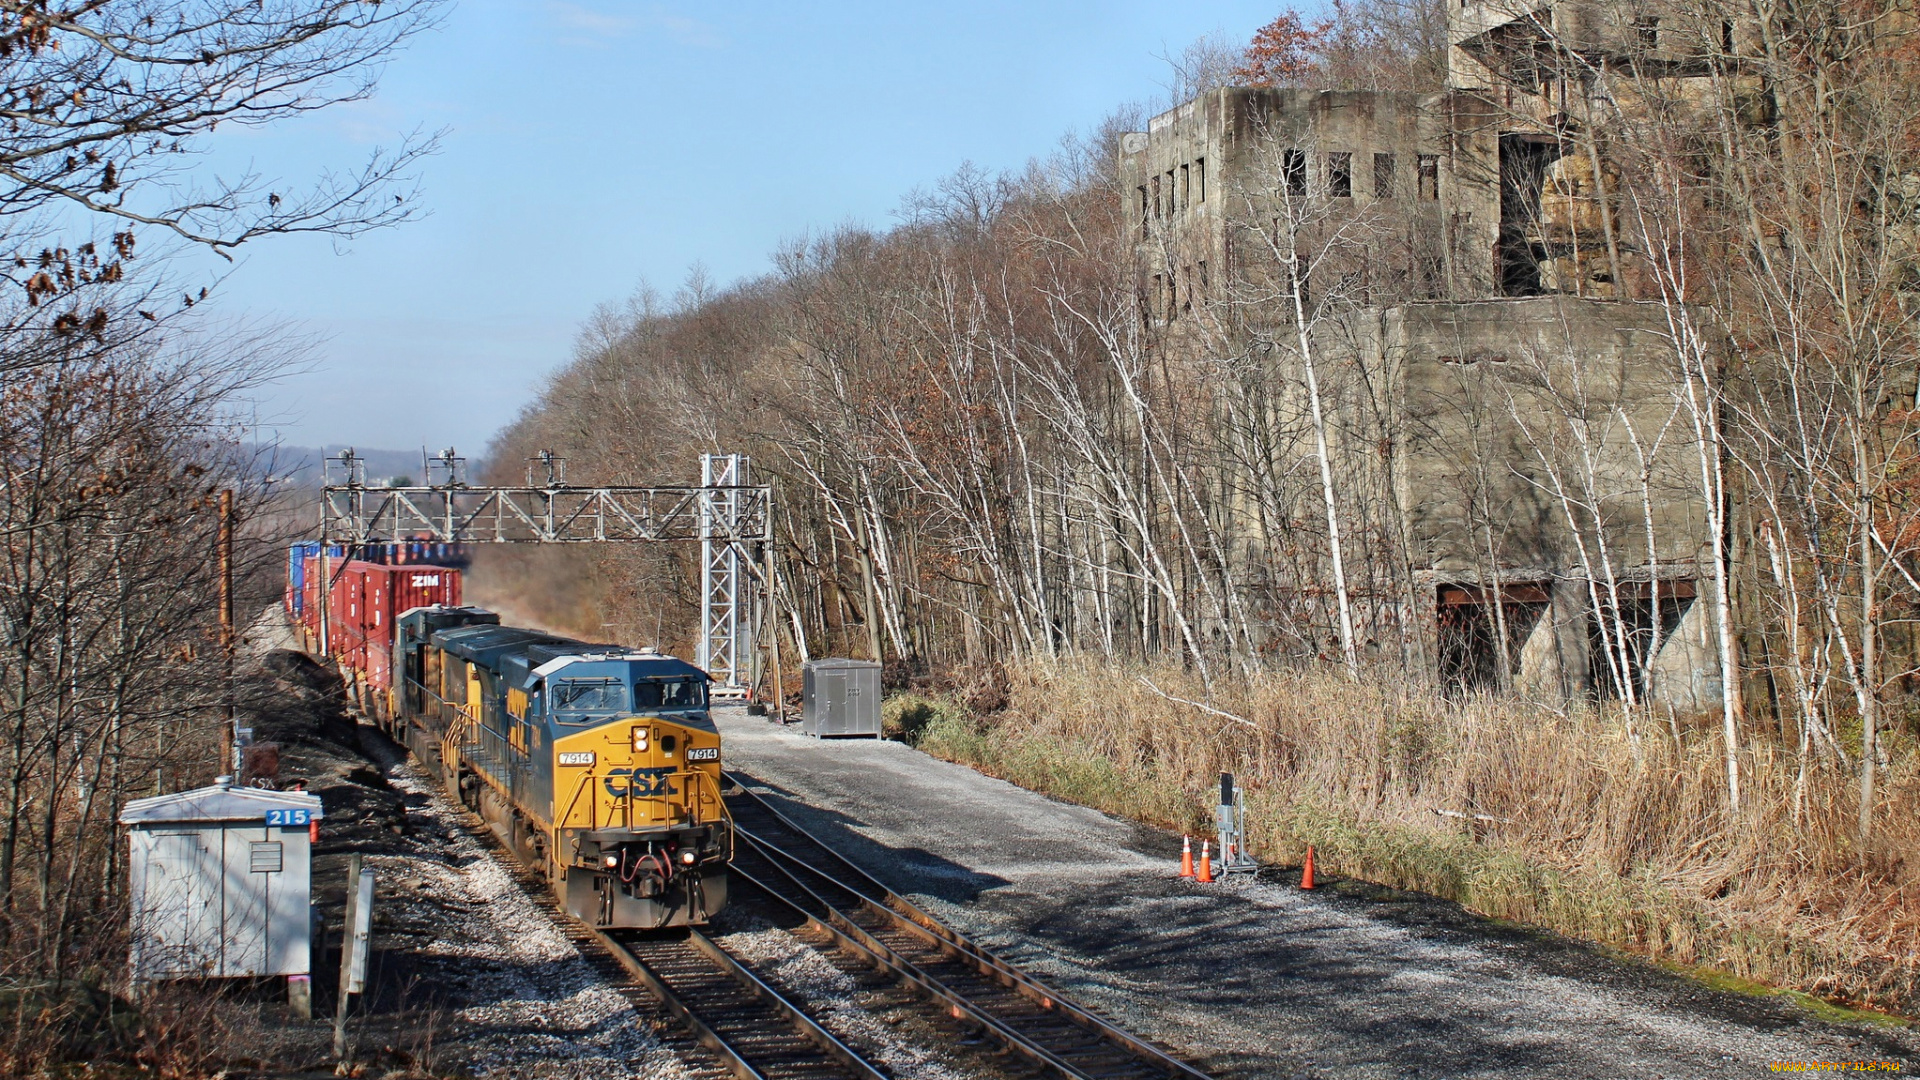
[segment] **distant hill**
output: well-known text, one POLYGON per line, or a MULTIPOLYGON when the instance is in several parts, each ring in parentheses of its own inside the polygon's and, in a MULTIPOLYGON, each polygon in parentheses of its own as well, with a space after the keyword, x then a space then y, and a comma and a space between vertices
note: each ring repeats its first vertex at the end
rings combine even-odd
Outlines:
MULTIPOLYGON (((259 448, 268 471, 282 482, 301 487, 318 487, 321 481, 321 464, 324 458, 336 457, 345 447, 342 443, 318 448, 282 445, 259 448)), ((354 446, 354 454, 365 462, 365 481, 372 485, 394 484, 399 485, 425 483, 427 478, 423 468, 423 452, 419 450, 391 450, 354 446)))

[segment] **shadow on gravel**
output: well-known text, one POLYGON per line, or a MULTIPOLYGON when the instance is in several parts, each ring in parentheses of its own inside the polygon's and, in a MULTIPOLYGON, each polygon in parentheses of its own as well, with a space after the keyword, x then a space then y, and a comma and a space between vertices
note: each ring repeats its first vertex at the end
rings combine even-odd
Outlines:
MULTIPOLYGON (((1167 878, 1099 883, 1067 902, 1022 897, 1019 930, 1034 944, 1000 950, 1016 964, 1066 958, 1071 976, 1050 963, 1049 977, 1070 994, 1110 983, 1115 975, 1225 1016, 1282 1013, 1291 1029, 1315 1032, 1311 1039, 1266 1055, 1220 1054, 1206 1062, 1215 1076, 1271 1075, 1276 1066, 1297 1061, 1390 1062, 1418 1076, 1499 1073, 1589 1075, 1592 1049, 1555 1024, 1561 1010, 1551 978, 1628 992, 1630 1000, 1669 1016, 1711 1018, 1760 1031, 1785 1032, 1839 1055, 1901 1060, 1912 1048, 1887 1031, 1822 1024, 1788 1001, 1724 993, 1568 938, 1486 919, 1437 898, 1344 881, 1276 909, 1269 897, 1257 904, 1233 891, 1210 891, 1167 878), (1407 932, 1412 940, 1385 949, 1353 917, 1407 932), (1484 956, 1477 962, 1427 955, 1427 948, 1469 945, 1484 956)), ((1724 1069, 1727 1063, 1712 1054, 1689 1064, 1703 1071, 1724 1069)), ((1297 878, 1280 871, 1263 871, 1264 885, 1290 884, 1297 878)))
POLYGON ((1007 885, 1007 880, 994 875, 981 873, 919 848, 898 848, 879 843, 857 830, 868 823, 837 811, 816 808, 780 786, 735 768, 728 772, 749 785, 783 813, 805 826, 822 840, 896 892, 926 894, 948 902, 964 904, 978 900, 987 891, 1007 885))

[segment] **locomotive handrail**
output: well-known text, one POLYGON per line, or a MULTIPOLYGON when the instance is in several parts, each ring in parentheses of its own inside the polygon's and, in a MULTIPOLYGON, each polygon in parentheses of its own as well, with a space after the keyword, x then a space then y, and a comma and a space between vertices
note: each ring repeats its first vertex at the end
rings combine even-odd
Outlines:
MULTIPOLYGON (((702 801, 708 802, 717 808, 719 817, 728 822, 731 834, 731 815, 725 804, 718 780, 695 768, 689 766, 667 774, 667 778, 692 778, 692 782, 686 790, 681 800, 690 820, 699 812, 694 788, 701 788, 702 801), (714 785, 710 790, 705 790, 705 785, 714 785)), ((674 808, 674 792, 637 794, 630 784, 624 797, 621 801, 627 828, 634 828, 635 803, 651 804, 657 802, 663 812, 674 808)), ((665 819, 668 815, 664 812, 656 816, 665 819)))
MULTIPOLYGON (((565 824, 570 820, 582 794, 589 790, 596 777, 591 770, 581 773, 580 779, 565 811, 556 816, 554 825, 555 829, 575 827, 565 824)), ((589 800, 589 829, 598 829, 597 815, 594 811, 597 804, 589 800)))

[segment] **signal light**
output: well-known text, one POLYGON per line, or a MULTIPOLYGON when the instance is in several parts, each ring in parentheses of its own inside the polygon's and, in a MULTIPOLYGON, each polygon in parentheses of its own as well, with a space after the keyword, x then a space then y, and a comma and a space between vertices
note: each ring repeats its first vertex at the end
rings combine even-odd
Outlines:
POLYGON ((618 867, 620 860, 618 856, 613 854, 609 854, 604 857, 604 865, 608 868, 614 868, 618 867))
POLYGON ((682 852, 681 857, 682 864, 691 865, 696 861, 696 854, 693 850, 689 849, 682 852))
POLYGON ((632 731, 632 746, 635 753, 644 753, 648 751, 650 736, 650 728, 643 726, 636 726, 632 731))

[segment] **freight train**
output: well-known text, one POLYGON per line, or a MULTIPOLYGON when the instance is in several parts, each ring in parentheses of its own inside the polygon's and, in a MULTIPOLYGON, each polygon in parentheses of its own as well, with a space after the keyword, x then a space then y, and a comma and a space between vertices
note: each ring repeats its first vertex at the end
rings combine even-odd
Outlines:
POLYGON ((370 719, 409 748, 453 795, 478 812, 521 861, 544 877, 570 913, 596 927, 655 928, 706 923, 726 902, 733 833, 721 792, 721 739, 709 713, 706 672, 657 651, 578 641, 531 629, 503 626, 494 612, 460 604, 459 570, 450 567, 348 565, 331 582, 329 638, 355 700, 370 719))

